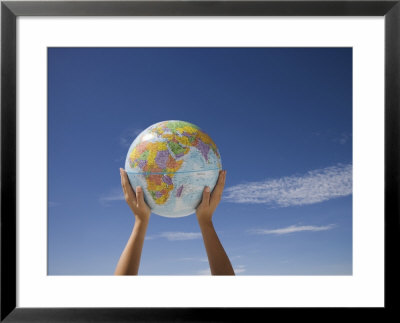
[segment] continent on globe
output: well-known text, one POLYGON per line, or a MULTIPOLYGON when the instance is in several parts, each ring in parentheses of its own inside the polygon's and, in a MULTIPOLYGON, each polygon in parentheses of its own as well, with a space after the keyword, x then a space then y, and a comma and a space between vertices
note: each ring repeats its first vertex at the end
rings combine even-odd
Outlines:
POLYGON ((133 142, 129 148, 125 164, 125 168, 132 186, 139 186, 143 188, 145 200, 151 208, 153 213, 164 216, 171 217, 185 216, 194 213, 197 206, 201 200, 203 190, 205 186, 214 187, 218 178, 219 171, 222 167, 220 154, 217 147, 211 138, 196 125, 183 121, 172 120, 157 123, 144 130, 133 142))

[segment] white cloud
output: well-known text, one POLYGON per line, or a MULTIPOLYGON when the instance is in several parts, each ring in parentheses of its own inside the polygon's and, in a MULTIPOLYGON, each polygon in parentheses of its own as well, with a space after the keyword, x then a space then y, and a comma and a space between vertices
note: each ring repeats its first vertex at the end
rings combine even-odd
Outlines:
POLYGON ((260 204, 265 204, 276 207, 282 207, 297 206, 318 203, 331 199, 346 196, 352 194, 352 164, 347 165, 339 164, 338 165, 321 169, 313 170, 301 176, 289 176, 277 179, 273 179, 257 182, 252 182, 236 185, 225 189, 223 200, 228 202, 237 203, 260 204))
POLYGON ((112 195, 101 197, 100 200, 105 201, 109 201, 124 200, 124 196, 123 193, 118 194, 112 195))
POLYGON ((234 270, 235 274, 240 274, 246 271, 246 266, 244 265, 238 265, 234 267, 234 270))
POLYGON ((172 241, 191 240, 203 238, 200 232, 162 232, 162 233, 155 235, 146 237, 147 240, 151 240, 159 238, 163 238, 172 241))
POLYGON ((120 189, 115 189, 110 192, 109 194, 101 196, 99 199, 100 203, 103 205, 108 205, 108 202, 119 201, 125 200, 122 188, 118 188, 120 189))
POLYGON ((198 271, 197 274, 202 275, 211 275, 211 273, 210 268, 206 268, 208 269, 203 269, 198 271))
POLYGON ((261 229, 249 230, 249 233, 255 234, 259 234, 263 235, 270 234, 280 235, 293 233, 297 232, 308 231, 324 231, 333 229, 337 225, 331 224, 324 226, 309 226, 311 225, 305 226, 291 225, 291 226, 283 228, 270 230, 265 229, 261 229))

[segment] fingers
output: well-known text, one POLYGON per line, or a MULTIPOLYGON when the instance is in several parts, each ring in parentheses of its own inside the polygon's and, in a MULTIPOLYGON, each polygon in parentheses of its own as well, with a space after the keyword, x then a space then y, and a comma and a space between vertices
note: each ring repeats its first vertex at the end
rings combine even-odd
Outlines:
POLYGON ((120 167, 121 180, 121 184, 123 189, 125 200, 129 203, 134 203, 135 206, 137 203, 136 195, 132 188, 127 175, 126 171, 125 171, 121 168, 120 167))
POLYGON ((137 204, 138 208, 142 208, 145 204, 143 192, 141 187, 139 186, 137 186, 136 189, 136 196, 137 204))
POLYGON ((219 174, 219 177, 216 185, 211 195, 210 203, 216 203, 218 204, 222 196, 223 190, 225 185, 226 177, 226 170, 221 170, 219 174))
POLYGON ((210 189, 208 186, 204 188, 203 193, 201 205, 202 203, 204 206, 208 206, 209 205, 210 197, 210 189))

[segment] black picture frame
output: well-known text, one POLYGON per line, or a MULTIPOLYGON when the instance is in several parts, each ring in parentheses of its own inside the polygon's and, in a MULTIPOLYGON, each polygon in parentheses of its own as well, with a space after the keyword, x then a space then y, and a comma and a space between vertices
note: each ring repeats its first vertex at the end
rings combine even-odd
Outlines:
POLYGON ((375 1, 278 1, 263 0, 259 1, 41 1, 2 1, 1 6, 1 282, 1 291, 0 318, 1 322, 129 322, 145 321, 164 322, 211 321, 215 322, 250 321, 267 319, 266 315, 274 314, 282 315, 288 311, 299 319, 303 316, 309 320, 313 317, 320 319, 319 315, 328 315, 333 319, 353 314, 352 311, 362 311, 371 319, 394 314, 398 306, 396 295, 399 287, 399 234, 400 228, 399 205, 400 153, 399 149, 400 69, 400 0, 390 1, 385 0, 375 1), (384 308, 322 308, 192 308, 16 308, 16 188, 16 81, 16 19, 20 16, 383 16, 385 20, 385 174, 385 287, 384 308), (316 311, 310 318, 307 310, 316 311), (239 319, 242 314, 246 315, 247 319, 239 319))

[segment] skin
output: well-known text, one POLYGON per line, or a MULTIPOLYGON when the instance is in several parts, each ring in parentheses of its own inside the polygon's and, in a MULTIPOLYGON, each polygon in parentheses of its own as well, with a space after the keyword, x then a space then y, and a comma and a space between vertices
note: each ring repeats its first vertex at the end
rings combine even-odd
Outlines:
POLYGON ((203 239, 207 254, 212 275, 235 275, 233 268, 227 255, 217 235, 212 222, 212 216, 220 201, 225 184, 226 176, 226 171, 220 171, 218 181, 214 189, 210 194, 210 187, 205 187, 203 194, 202 201, 196 209, 196 215, 202 233, 203 239))
POLYGON ((136 193, 132 188, 126 173, 123 169, 120 169, 121 183, 124 194, 125 200, 135 216, 135 221, 133 229, 124 250, 121 255, 115 270, 115 275, 137 275, 139 268, 142 249, 146 232, 150 217, 151 211, 147 204, 145 203, 143 193, 141 187, 136 187, 136 193))
MULTIPOLYGON (((227 255, 217 235, 212 222, 212 216, 221 199, 226 179, 226 171, 220 171, 218 180, 214 189, 211 193, 209 187, 205 187, 203 193, 202 200, 196 210, 196 215, 202 234, 205 247, 207 254, 212 275, 235 275, 233 268, 227 255)), ((151 211, 147 204, 145 203, 143 193, 141 187, 136 187, 136 194, 131 186, 129 180, 125 171, 121 167, 120 171, 121 177, 121 183, 126 201, 133 213, 135 218, 135 223, 129 239, 121 255, 115 271, 115 275, 137 275, 140 263, 142 249, 151 211)))

